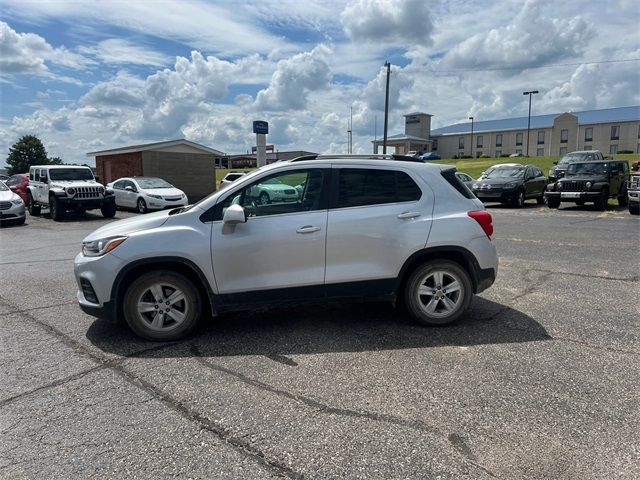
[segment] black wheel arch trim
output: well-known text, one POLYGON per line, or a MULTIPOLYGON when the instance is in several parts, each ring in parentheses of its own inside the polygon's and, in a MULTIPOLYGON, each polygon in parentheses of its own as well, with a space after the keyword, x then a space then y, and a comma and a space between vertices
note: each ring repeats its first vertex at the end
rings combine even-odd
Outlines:
POLYGON ((494 277, 489 285, 492 284, 496 273, 493 268, 486 269, 482 269, 474 255, 468 249, 458 246, 437 246, 435 247, 428 247, 420 250, 411 255, 404 263, 397 277, 394 292, 398 295, 407 277, 407 272, 419 263, 419 259, 423 257, 428 257, 433 259, 452 260, 446 254, 451 254, 462 257, 467 265, 461 265, 469 274, 473 287, 473 292, 477 293, 487 288, 484 284, 487 277, 494 277))
POLYGON ((124 266, 118 273, 112 286, 109 300, 117 305, 118 311, 113 313, 120 317, 122 313, 122 300, 124 293, 121 289, 123 280, 127 274, 137 268, 145 265, 162 264, 179 264, 189 269, 197 276, 200 283, 207 295, 207 298, 202 298, 203 301, 207 300, 212 314, 216 314, 214 300, 215 296, 207 279, 203 272, 194 262, 183 257, 173 256, 159 256, 140 259, 132 262, 124 266))

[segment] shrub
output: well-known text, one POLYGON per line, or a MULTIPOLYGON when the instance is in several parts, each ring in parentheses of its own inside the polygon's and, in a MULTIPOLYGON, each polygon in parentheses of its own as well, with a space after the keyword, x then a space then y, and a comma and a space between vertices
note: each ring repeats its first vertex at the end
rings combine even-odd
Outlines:
POLYGON ((502 154, 501 153, 500 158, 509 158, 510 155, 508 154, 502 154))
POLYGON ((489 155, 485 154, 484 154, 479 157, 481 158, 491 158, 489 155))
POLYGON ((621 150, 616 153, 620 154, 631 154, 635 153, 631 150, 621 150))

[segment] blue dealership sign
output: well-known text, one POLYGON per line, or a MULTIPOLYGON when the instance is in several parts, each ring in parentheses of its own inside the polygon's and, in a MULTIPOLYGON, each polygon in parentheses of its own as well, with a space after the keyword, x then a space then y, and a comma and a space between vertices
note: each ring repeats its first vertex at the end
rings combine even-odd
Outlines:
POLYGON ((254 121, 253 124, 253 133, 260 134, 268 134, 268 122, 264 121, 254 121))

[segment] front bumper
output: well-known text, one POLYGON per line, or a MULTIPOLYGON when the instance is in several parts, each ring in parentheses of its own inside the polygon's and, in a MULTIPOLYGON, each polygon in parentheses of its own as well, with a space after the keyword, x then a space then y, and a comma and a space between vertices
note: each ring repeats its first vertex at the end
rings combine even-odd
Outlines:
POLYGON ((74 258, 74 273, 78 287, 77 296, 78 304, 83 311, 92 316, 112 321, 117 321, 115 303, 111 297, 113 284, 123 262, 112 253, 99 257, 87 257, 80 253, 74 258))
POLYGON ((601 192, 559 192, 556 191, 552 192, 545 192, 544 194, 545 198, 550 199, 557 199, 561 202, 574 202, 576 201, 593 202, 597 201, 601 196, 601 192))
POLYGON ((5 222, 13 221, 17 221, 25 218, 25 207, 24 203, 16 205, 12 203, 9 209, 0 210, 0 221, 5 222))
POLYGON ((158 199, 149 197, 145 197, 145 201, 148 209, 157 210, 180 207, 188 205, 188 199, 185 197, 178 200, 174 200, 158 199))
POLYGON ((57 199, 66 209, 83 208, 88 210, 101 208, 106 205, 113 204, 115 201, 115 196, 111 195, 101 198, 80 198, 60 196, 56 197, 57 199))
POLYGON ((502 190, 496 191, 476 189, 472 191, 477 198, 484 202, 499 202, 503 203, 514 202, 517 198, 518 190, 516 189, 506 191, 502 190))

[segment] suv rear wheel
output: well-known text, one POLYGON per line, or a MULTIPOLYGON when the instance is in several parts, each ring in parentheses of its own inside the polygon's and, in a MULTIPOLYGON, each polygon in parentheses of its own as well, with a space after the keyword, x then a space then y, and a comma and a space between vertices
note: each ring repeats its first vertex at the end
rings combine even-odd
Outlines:
POLYGON ((201 299, 197 289, 189 279, 178 273, 166 270, 160 270, 147 273, 134 280, 128 288, 124 296, 124 316, 127 323, 136 334, 148 340, 161 341, 177 340, 186 336, 194 330, 201 315, 201 299))
POLYGON ((433 326, 443 326, 455 322, 466 310, 472 298, 472 284, 468 274, 459 264, 449 261, 432 260, 426 262, 410 275, 404 293, 405 304, 411 316, 421 324, 433 326))

